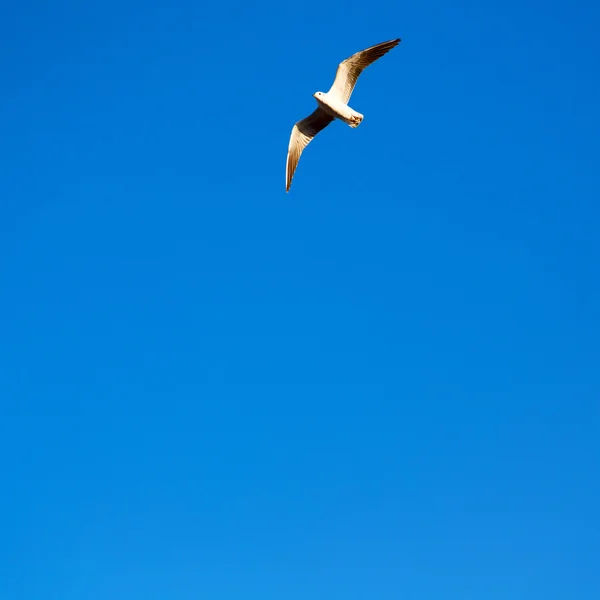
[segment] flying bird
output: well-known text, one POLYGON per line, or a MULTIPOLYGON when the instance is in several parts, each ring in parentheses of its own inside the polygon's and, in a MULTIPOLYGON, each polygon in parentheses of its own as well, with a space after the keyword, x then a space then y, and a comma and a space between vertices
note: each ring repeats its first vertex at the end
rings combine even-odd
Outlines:
POLYGON ((360 74, 364 69, 399 44, 400 38, 381 43, 354 54, 339 64, 333 84, 327 93, 318 91, 312 95, 316 100, 318 105, 317 109, 307 117, 297 122, 293 127, 289 143, 286 166, 286 192, 290 190, 291 183, 302 152, 317 134, 331 123, 336 118, 355 128, 362 122, 364 116, 347 105, 360 74))

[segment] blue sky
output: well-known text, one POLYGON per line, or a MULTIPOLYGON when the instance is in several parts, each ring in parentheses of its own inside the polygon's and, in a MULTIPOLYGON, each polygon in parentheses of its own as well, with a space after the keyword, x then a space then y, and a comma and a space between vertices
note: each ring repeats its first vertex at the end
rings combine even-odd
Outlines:
POLYGON ((600 208, 600 45, 597 34, 600 10, 595 2, 331 2, 319 4, 103 1, 2 3, 0 23, 0 200, 0 597, 20 600, 141 599, 467 599, 598 598, 600 369, 600 208), (403 42, 363 74, 350 105, 366 116, 357 130, 335 122, 307 148, 289 194, 285 195, 285 158, 291 126, 315 108, 314 91, 329 89, 338 61, 365 47, 397 36, 403 42))

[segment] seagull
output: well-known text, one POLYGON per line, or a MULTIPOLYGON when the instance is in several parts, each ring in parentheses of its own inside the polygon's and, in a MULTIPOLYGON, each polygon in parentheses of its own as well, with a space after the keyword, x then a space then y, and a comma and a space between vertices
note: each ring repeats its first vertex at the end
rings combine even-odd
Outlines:
POLYGON ((307 117, 297 122, 293 127, 289 143, 286 166, 286 192, 289 192, 293 176, 303 150, 319 132, 329 125, 336 118, 355 128, 362 122, 364 116, 347 105, 360 74, 364 69, 400 43, 400 38, 378 44, 356 53, 339 63, 333 84, 327 93, 317 92, 313 94, 319 107, 307 117))

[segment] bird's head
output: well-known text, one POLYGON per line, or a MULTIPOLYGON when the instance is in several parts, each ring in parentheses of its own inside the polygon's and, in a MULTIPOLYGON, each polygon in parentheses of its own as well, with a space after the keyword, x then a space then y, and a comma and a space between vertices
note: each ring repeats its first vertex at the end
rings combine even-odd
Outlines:
POLYGON ((313 97, 315 97, 317 99, 321 99, 325 94, 322 92, 319 91, 315 93, 314 92, 313 97))

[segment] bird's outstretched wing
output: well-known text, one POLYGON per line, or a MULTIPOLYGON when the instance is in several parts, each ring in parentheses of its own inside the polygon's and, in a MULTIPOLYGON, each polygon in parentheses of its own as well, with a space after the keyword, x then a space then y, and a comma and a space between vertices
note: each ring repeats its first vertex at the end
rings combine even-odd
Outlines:
POLYGON ((317 108, 312 114, 296 123, 293 127, 288 148, 286 168, 286 192, 289 191, 294 173, 303 150, 317 134, 333 121, 333 117, 324 112, 321 108, 317 108))
POLYGON ((339 64, 334 82, 328 93, 347 104, 350 98, 359 76, 364 69, 399 44, 401 40, 399 38, 394 40, 389 41, 378 44, 356 53, 343 61, 339 64))

